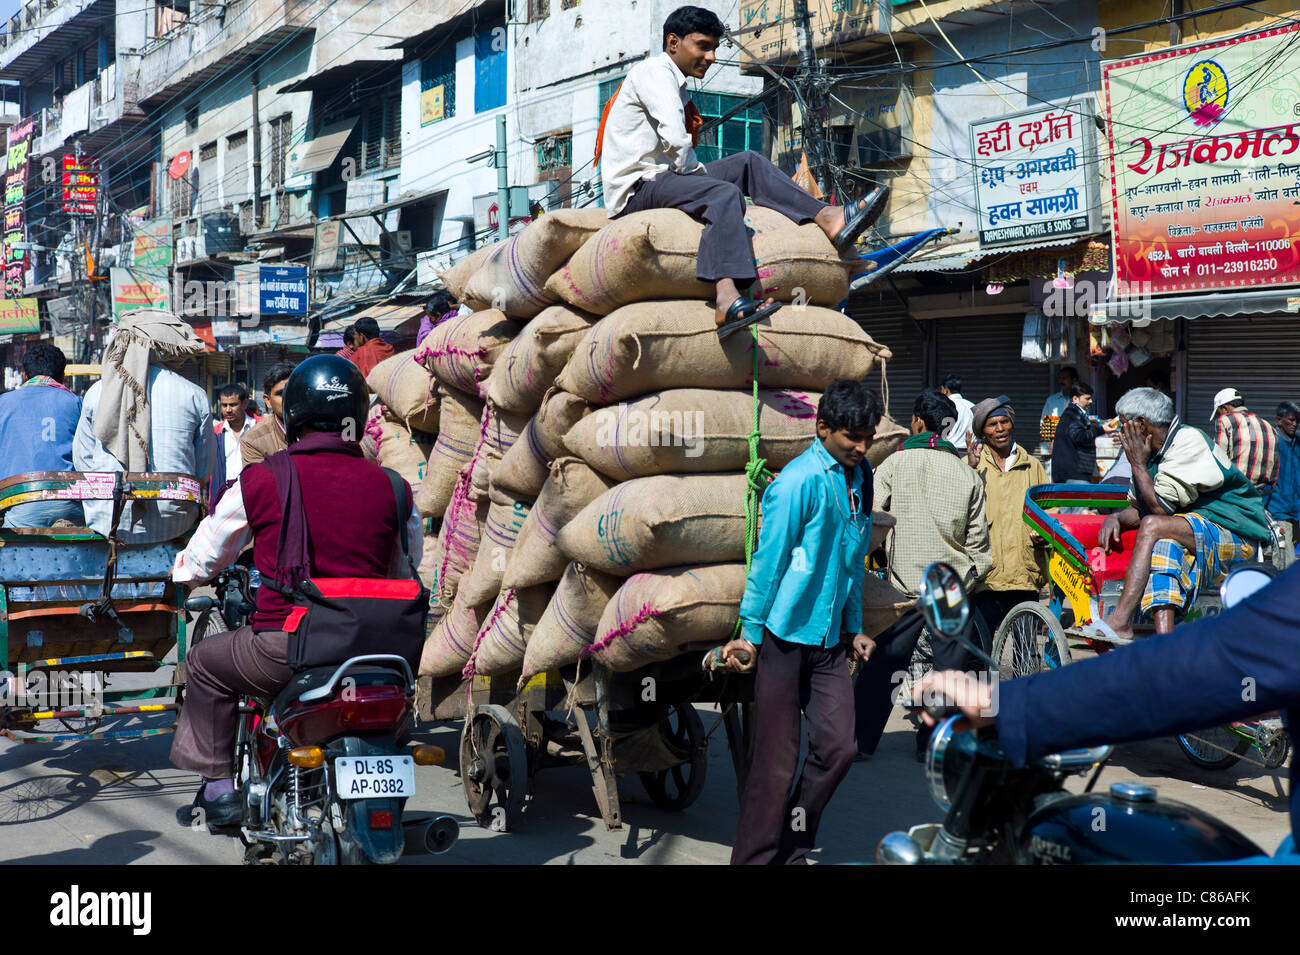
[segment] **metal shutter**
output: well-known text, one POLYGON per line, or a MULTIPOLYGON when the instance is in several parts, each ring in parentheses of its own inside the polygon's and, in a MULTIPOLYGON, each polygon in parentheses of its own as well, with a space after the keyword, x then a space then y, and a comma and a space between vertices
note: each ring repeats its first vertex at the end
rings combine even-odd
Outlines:
POLYGON ((880 364, 874 367, 866 381, 888 401, 888 409, 895 420, 905 425, 909 422, 915 397, 923 389, 925 376, 924 343, 920 331, 912 319, 869 318, 859 323, 873 339, 891 349, 893 355, 885 367, 883 384, 880 364))
POLYGON ((950 373, 956 373, 964 381, 961 394, 973 403, 1002 394, 1008 395, 1016 412, 1015 441, 1035 454, 1039 452, 1039 423, 1041 409, 1048 395, 1055 390, 1053 369, 1048 364, 1027 362, 1020 358, 1024 316, 1023 312, 1012 316, 937 319, 937 373, 940 379, 950 373))
POLYGON ((1271 423, 1277 404, 1283 400, 1300 400, 1300 329, 1294 317, 1244 317, 1222 318, 1207 317, 1189 321, 1186 326, 1187 370, 1184 416, 1188 423, 1212 434, 1210 422, 1214 394, 1223 387, 1236 387, 1250 408, 1271 423))

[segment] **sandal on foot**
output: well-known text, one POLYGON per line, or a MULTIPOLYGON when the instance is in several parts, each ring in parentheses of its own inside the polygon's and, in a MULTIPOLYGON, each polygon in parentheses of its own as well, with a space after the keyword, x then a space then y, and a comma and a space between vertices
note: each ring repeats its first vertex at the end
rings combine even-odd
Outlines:
POLYGON ((832 241, 837 252, 842 253, 850 249, 865 230, 873 224, 883 211, 890 187, 876 187, 864 197, 844 207, 845 225, 832 241))
POLYGON ((1088 623, 1068 628, 1065 632, 1069 636, 1111 644, 1119 645, 1132 643, 1133 639, 1120 636, 1112 627, 1103 620, 1099 619, 1088 623))
POLYGON ((782 304, 774 302, 769 305, 740 295, 728 308, 725 314, 723 325, 717 327, 719 338, 725 338, 737 331, 750 326, 779 310, 782 304))

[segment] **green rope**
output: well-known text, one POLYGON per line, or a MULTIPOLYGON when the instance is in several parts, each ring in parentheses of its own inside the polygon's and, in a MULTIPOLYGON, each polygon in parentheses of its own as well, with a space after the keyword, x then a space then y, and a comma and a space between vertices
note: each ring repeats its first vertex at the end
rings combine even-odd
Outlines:
MULTIPOLYGON (((747 483, 745 511, 745 558, 747 574, 751 567, 753 553, 757 545, 760 496, 775 477, 766 466, 766 459, 759 457, 758 450, 761 435, 759 423, 760 409, 758 379, 759 349, 757 324, 750 326, 754 347, 752 387, 752 429, 748 439, 749 447, 749 459, 745 469, 747 483)), ((738 618, 731 639, 738 637, 742 630, 741 622, 738 618)))

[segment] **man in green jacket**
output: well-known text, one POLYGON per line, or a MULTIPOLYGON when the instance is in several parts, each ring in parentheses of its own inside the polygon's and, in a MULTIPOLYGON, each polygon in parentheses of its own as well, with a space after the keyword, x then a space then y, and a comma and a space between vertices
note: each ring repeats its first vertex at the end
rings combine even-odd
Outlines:
POLYGON ((1219 448, 1202 432, 1178 421, 1170 397, 1148 387, 1128 391, 1115 406, 1122 425, 1122 444, 1133 471, 1128 508, 1107 518, 1099 533, 1099 544, 1106 553, 1119 548, 1123 530, 1138 529, 1119 602, 1107 616, 1082 628, 1083 635, 1108 640, 1133 638, 1133 619, 1139 607, 1153 616, 1158 634, 1172 631, 1176 614, 1187 611, 1202 588, 1221 582, 1232 561, 1251 558, 1270 535, 1262 497, 1244 474, 1232 466, 1219 448))

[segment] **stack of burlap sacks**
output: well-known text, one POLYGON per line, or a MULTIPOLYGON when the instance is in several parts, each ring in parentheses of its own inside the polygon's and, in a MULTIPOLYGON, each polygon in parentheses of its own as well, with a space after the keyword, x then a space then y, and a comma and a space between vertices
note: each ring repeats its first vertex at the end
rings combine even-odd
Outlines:
MULTIPOLYGON (((732 634, 745 582, 746 477, 753 409, 754 345, 749 330, 720 340, 714 325, 711 286, 694 278, 701 226, 679 211, 658 209, 609 222, 601 210, 563 210, 544 215, 517 236, 476 252, 442 275, 447 287, 474 311, 438 325, 413 356, 437 381, 438 435, 416 498, 422 515, 444 519, 436 542, 428 541, 436 601, 420 670, 423 676, 537 674, 590 656, 617 671, 631 670, 693 648, 718 644, 732 634)), ((768 209, 751 207, 747 215, 764 292, 801 305, 785 307, 759 325, 760 454, 775 471, 809 447, 821 386, 837 377, 862 378, 890 353, 832 307, 847 295, 848 268, 816 225, 798 226, 768 209)), ((877 462, 896 447, 904 432, 887 419, 871 455, 877 462)))

